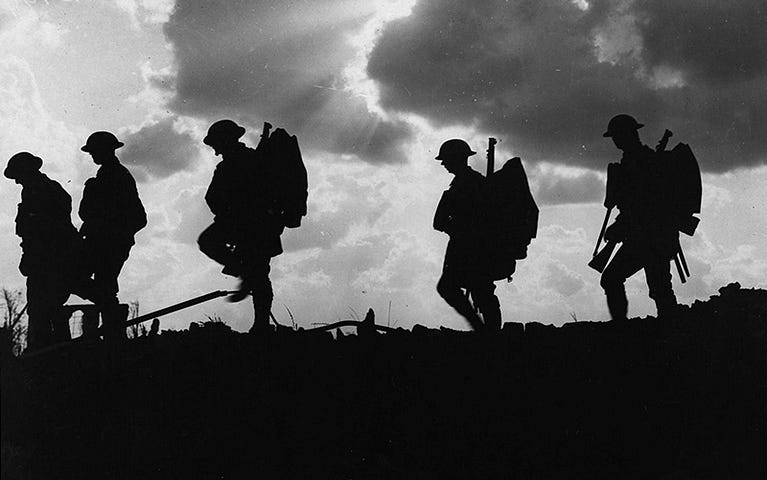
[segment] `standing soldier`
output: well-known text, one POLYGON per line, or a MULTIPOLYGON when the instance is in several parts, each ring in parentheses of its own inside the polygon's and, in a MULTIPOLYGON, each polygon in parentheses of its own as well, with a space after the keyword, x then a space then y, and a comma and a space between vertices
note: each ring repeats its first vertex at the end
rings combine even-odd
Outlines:
POLYGON ((13 180, 23 188, 16 218, 16 233, 22 240, 21 246, 23 251, 19 269, 26 278, 26 286, 28 325, 27 347, 30 351, 43 347, 55 341, 65 340, 70 337, 67 319, 63 317, 62 307, 69 295, 69 285, 75 270, 74 260, 77 242, 77 232, 71 221, 71 197, 58 183, 39 171, 43 160, 27 152, 20 152, 11 157, 4 172, 5 177, 13 180))
POLYGON ((449 188, 443 194, 436 211, 433 225, 435 229, 448 234, 450 238, 446 251, 442 275, 437 285, 437 290, 444 300, 468 321, 472 329, 479 330, 485 327, 491 330, 499 330, 501 326, 500 304, 494 293, 495 286, 486 266, 482 260, 482 240, 480 232, 479 215, 482 208, 482 195, 485 179, 482 175, 468 166, 468 157, 475 154, 464 140, 452 139, 443 143, 436 158, 448 172, 455 176, 449 188), (475 305, 482 314, 482 319, 477 313, 462 289, 467 289, 475 305))
POLYGON ((602 274, 600 283, 606 294, 608 307, 613 320, 626 320, 628 303, 624 286, 626 279, 644 268, 650 297, 655 301, 659 316, 673 314, 677 305, 671 282, 670 262, 679 249, 678 231, 669 201, 670 192, 663 186, 661 166, 656 152, 641 142, 637 130, 644 126, 628 115, 620 114, 611 119, 603 136, 611 138, 617 148, 623 152, 621 160, 615 169, 615 186, 611 188, 615 204, 621 212, 613 223, 605 232, 605 240, 623 243, 602 274))
MULTIPOLYGON (((135 181, 132 175, 120 162, 114 151, 124 145, 111 132, 99 131, 90 135, 81 150, 90 154, 95 164, 99 166, 96 176, 86 180, 78 214, 83 222, 80 233, 84 241, 86 276, 93 278, 93 291, 86 297, 95 302, 101 311, 104 326, 111 336, 120 337, 125 336, 124 323, 128 310, 120 306, 117 296, 119 290, 118 277, 134 243, 134 235, 145 226, 147 222, 145 210, 139 198, 135 181)), ((98 325, 97 312, 83 314, 83 335, 93 335, 98 325)))
POLYGON ((234 302, 240 301, 251 294, 254 306, 254 323, 250 331, 254 333, 268 330, 273 293, 269 275, 271 258, 282 253, 281 234, 284 228, 277 202, 277 185, 266 157, 257 150, 247 146, 238 140, 245 134, 245 129, 231 120, 220 120, 211 125, 203 142, 214 150, 215 154, 222 157, 222 161, 217 165, 205 197, 206 202, 214 216, 214 222, 201 233, 198 240, 200 250, 209 257, 224 266, 223 273, 240 278, 239 290, 228 299, 234 302))

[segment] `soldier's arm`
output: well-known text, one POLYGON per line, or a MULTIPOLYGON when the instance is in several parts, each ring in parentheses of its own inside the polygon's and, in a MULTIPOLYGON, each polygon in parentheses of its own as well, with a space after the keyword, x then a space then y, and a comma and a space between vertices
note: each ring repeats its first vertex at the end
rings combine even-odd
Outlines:
POLYGON ((78 215, 83 222, 87 222, 92 220, 94 216, 94 200, 96 184, 94 186, 94 178, 89 178, 85 183, 82 198, 78 210, 78 215))
POLYGON ((205 200, 211 211, 215 215, 220 215, 224 213, 226 209, 226 202, 225 197, 226 193, 225 179, 225 175, 220 166, 217 166, 212 179, 205 196, 205 200))
POLYGON ((52 197, 51 211, 55 219, 69 222, 71 221, 72 201, 71 197, 58 182, 53 184, 54 189, 52 197))
POLYGON ((438 231, 449 233, 450 222, 451 218, 449 212, 449 191, 445 191, 442 196, 435 212, 433 223, 433 228, 438 231))
POLYGON ((144 227, 146 224, 146 217, 143 205, 139 197, 137 186, 135 180, 127 169, 123 173, 121 180, 119 203, 119 209, 114 213, 119 215, 118 221, 124 222, 126 229, 132 234, 144 227))
POLYGON ((604 238, 609 241, 620 242, 624 241, 627 233, 626 230, 626 224, 625 219, 620 213, 613 223, 606 229, 605 233, 604 238))

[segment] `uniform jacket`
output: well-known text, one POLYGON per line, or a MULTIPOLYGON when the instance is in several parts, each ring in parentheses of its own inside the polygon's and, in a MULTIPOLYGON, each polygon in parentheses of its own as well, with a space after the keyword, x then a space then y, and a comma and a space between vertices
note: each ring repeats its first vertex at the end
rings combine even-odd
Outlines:
POLYGON ((435 213, 433 225, 436 230, 447 233, 450 237, 445 258, 445 265, 455 271, 460 275, 468 274, 480 267, 478 251, 482 242, 479 218, 482 212, 482 195, 485 179, 481 174, 467 166, 457 173, 448 190, 444 192, 435 213))
POLYGON ((277 205, 276 187, 277 183, 271 170, 273 166, 267 163, 266 159, 255 150, 240 143, 238 149, 223 156, 223 160, 216 167, 212 179, 205 196, 205 200, 215 217, 215 221, 224 225, 230 230, 234 242, 244 242, 263 250, 274 256, 282 252, 280 236, 284 228, 277 205))
POLYGON ((22 240, 23 255, 19 268, 23 275, 66 269, 74 259, 77 244, 77 232, 71 221, 71 197, 58 183, 40 172, 23 186, 16 218, 16 233, 22 240))
POLYGON ((139 198, 135 181, 133 176, 117 159, 101 165, 95 177, 91 178, 86 181, 78 213, 83 222, 81 233, 87 238, 133 244, 135 233, 146 226, 146 214, 143 206, 139 198))

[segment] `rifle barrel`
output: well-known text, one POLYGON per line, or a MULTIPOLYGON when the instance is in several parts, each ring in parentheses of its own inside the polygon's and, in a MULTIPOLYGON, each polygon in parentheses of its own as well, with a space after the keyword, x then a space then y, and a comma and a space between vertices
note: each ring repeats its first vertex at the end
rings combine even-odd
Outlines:
POLYGON ((681 283, 686 283, 686 279, 685 274, 681 265, 680 262, 678 254, 675 254, 673 258, 675 264, 680 278, 681 283))
POLYGON ((487 172, 486 177, 491 176, 494 172, 494 154, 495 146, 497 142, 497 138, 490 137, 488 141, 487 158, 487 172))
POLYGON ((680 261, 686 276, 689 278, 690 274, 688 266, 682 249, 680 245, 680 247, 678 253, 679 259, 680 261))
POLYGON ((597 255, 599 248, 603 240, 609 220, 611 213, 612 207, 607 208, 605 216, 600 232, 592 257, 594 257, 597 255))

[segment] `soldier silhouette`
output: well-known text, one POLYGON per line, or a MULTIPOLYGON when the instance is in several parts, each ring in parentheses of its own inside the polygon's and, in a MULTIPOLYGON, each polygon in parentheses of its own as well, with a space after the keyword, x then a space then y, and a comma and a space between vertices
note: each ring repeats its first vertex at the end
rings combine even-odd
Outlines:
POLYGON ((71 221, 71 197, 58 183, 39 171, 42 165, 42 159, 27 152, 20 152, 11 157, 4 172, 5 177, 13 180, 23 188, 16 218, 16 233, 22 240, 22 255, 18 270, 26 277, 26 286, 28 325, 27 348, 33 350, 70 338, 68 319, 63 316, 62 307, 70 294, 69 286, 74 270, 78 239, 76 230, 71 221))
POLYGON ((273 291, 269 276, 271 258, 282 253, 281 234, 284 228, 277 203, 277 182, 273 181, 272 166, 261 152, 247 146, 238 140, 245 134, 245 129, 231 120, 220 120, 211 125, 203 142, 214 150, 215 154, 222 157, 215 169, 211 182, 205 196, 205 200, 214 216, 214 222, 201 233, 198 240, 199 249, 209 257, 224 266, 223 273, 241 278, 238 291, 229 297, 230 301, 237 302, 252 294, 254 308, 254 324, 250 330, 253 334, 269 329, 273 291))
POLYGON ((443 299, 467 320, 472 329, 477 330, 485 328, 492 330, 499 330, 501 326, 500 304, 494 293, 495 286, 486 266, 481 246, 483 242, 480 233, 483 227, 479 223, 483 200, 482 195, 485 179, 481 174, 468 166, 468 157, 475 154, 464 140, 452 139, 443 143, 436 158, 448 172, 455 176, 448 189, 443 193, 435 214, 433 228, 448 234, 450 238, 447 246, 442 273, 437 285, 437 291, 443 299), (483 318, 480 317, 468 298, 469 294, 483 318))
MULTIPOLYGON (((135 241, 133 236, 147 224, 145 209, 139 198, 135 180, 129 171, 120 162, 114 151, 124 145, 111 132, 99 131, 90 135, 81 150, 90 154, 95 164, 99 166, 96 176, 86 180, 78 213, 83 223, 79 231, 83 240, 85 277, 93 277, 89 288, 81 295, 93 301, 99 307, 105 329, 109 335, 120 338, 125 336, 124 322, 127 315, 127 305, 120 305, 117 296, 119 290, 118 277, 135 241)), ((91 310, 83 313, 83 336, 94 335, 98 326, 98 312, 91 310)))
POLYGON ((650 297, 655 301, 659 316, 673 314, 678 304, 672 288, 670 264, 679 247, 678 230, 669 203, 669 193, 661 180, 661 165, 655 151, 641 143, 638 130, 644 126, 629 115, 619 114, 611 119, 603 136, 612 139, 616 147, 623 152, 621 160, 615 169, 614 202, 620 212, 614 223, 607 228, 603 237, 610 242, 623 242, 615 256, 603 271, 600 283, 605 292, 610 313, 613 320, 623 320, 627 318, 628 303, 625 290, 625 280, 640 270, 644 269, 650 297))

